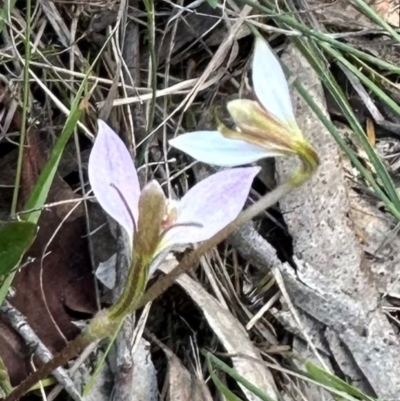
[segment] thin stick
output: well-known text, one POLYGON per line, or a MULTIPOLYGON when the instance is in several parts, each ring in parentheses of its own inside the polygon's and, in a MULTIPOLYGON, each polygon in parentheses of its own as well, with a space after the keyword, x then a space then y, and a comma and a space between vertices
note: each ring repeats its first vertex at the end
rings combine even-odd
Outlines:
MULTIPOLYGON (((35 349, 35 355, 44 363, 50 362, 54 356, 52 354, 48 349, 40 340, 28 324, 25 316, 24 316, 6 300, 4 300, 1 309, 4 314, 11 325, 25 341, 30 349, 35 349)), ((59 367, 53 372, 54 376, 67 392, 73 400, 78 401, 82 400, 80 395, 75 387, 73 382, 70 378, 65 370, 59 367)))

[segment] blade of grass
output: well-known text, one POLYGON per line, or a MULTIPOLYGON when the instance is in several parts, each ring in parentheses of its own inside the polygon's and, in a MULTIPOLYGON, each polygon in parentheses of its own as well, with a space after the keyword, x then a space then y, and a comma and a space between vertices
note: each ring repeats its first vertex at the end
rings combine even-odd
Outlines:
POLYGON ((5 0, 1 9, 0 10, 0 32, 1 34, 3 30, 6 25, 6 21, 10 21, 10 13, 13 8, 14 8, 16 1, 17 0, 5 0))
POLYGON ((0 258, 1 262, 0 267, 0 281, 1 285, 0 290, 0 306, 1 306, 6 296, 16 271, 23 257, 36 238, 37 230, 36 224, 30 222, 18 221, 11 221, 13 222, 6 223, 4 227, 0 229, 0 258))
POLYGON ((152 93, 152 99, 151 99, 147 122, 147 132, 149 133, 152 129, 155 112, 156 101, 157 81, 157 59, 156 54, 155 31, 155 21, 154 0, 144 0, 147 16, 147 31, 149 44, 150 54, 150 66, 149 71, 150 77, 150 81, 152 93))
POLYGON ((216 8, 218 4, 218 0, 206 0, 206 1, 211 7, 216 8))
MULTIPOLYGON (((304 373, 292 372, 277 365, 266 362, 265 363, 268 367, 295 377, 306 382, 316 385, 332 393, 336 400, 367 401, 377 401, 377 400, 365 395, 354 387, 342 381, 334 375, 329 374, 321 368, 318 368, 318 372, 311 367, 312 373, 304 373), (322 371, 325 375, 321 374, 322 371)), ((203 350, 202 354, 206 357, 207 367, 210 359, 211 368, 214 366, 226 373, 239 383, 240 383, 253 393, 263 401, 273 401, 269 398, 265 398, 265 396, 258 388, 254 386, 241 376, 237 374, 235 370, 227 365, 209 352, 203 350)))
POLYGON ((32 244, 36 236, 37 229, 35 224, 29 222, 19 221, 10 221, 0 228, 0 282, 12 270, 19 264, 26 251, 32 244))
POLYGON ((304 361, 304 364, 309 377, 315 381, 326 386, 346 393, 361 400, 370 401, 374 401, 374 399, 366 395, 357 389, 346 382, 342 380, 336 376, 320 368, 314 364, 308 361, 304 361))
POLYGON ((226 373, 239 383, 241 384, 259 398, 263 401, 275 401, 266 395, 257 387, 252 384, 236 372, 236 370, 230 367, 219 359, 207 351, 202 351, 203 355, 206 357, 207 363, 208 368, 211 374, 212 368, 213 370, 213 365, 219 369, 226 373))
POLYGON ((82 92, 84 86, 82 85, 78 91, 77 95, 73 102, 71 112, 67 119, 65 126, 52 151, 49 159, 39 177, 25 205, 25 210, 31 210, 33 211, 24 215, 24 219, 30 222, 37 223, 41 213, 41 209, 45 203, 65 147, 79 120, 82 114, 82 109, 80 106, 82 92))
POLYGON ((344 58, 340 52, 334 49, 328 44, 324 43, 318 44, 329 54, 336 60, 337 60, 345 66, 355 75, 384 103, 390 108, 400 117, 400 106, 381 89, 370 79, 364 74, 356 67, 345 58, 344 58))
POLYGON ((27 124, 27 116, 29 108, 28 104, 29 100, 30 85, 29 82, 29 74, 31 51, 30 43, 31 31, 31 0, 27 0, 26 3, 25 28, 25 38, 24 42, 25 50, 25 56, 23 80, 24 83, 23 88, 23 100, 22 117, 20 132, 17 167, 14 188, 11 209, 11 216, 14 216, 17 210, 18 198, 20 187, 22 171, 22 165, 25 143, 27 124))
POLYGON ((231 392, 221 381, 215 373, 210 359, 207 353, 206 358, 207 364, 207 368, 212 379, 214 383, 223 396, 229 401, 243 401, 243 400, 231 392))

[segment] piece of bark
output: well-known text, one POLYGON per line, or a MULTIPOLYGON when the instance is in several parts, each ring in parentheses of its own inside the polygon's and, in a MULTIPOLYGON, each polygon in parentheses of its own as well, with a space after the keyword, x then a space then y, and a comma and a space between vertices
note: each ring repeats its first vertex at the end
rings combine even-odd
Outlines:
MULTIPOLYGON (((379 308, 379 295, 363 251, 350 220, 349 189, 346 185, 340 152, 337 144, 323 125, 314 115, 302 98, 296 92, 295 97, 295 111, 300 128, 316 148, 320 156, 321 164, 317 172, 308 183, 284 198, 280 203, 289 231, 293 238, 294 256, 299 261, 296 273, 288 267, 283 272, 287 289, 295 305, 334 330, 346 347, 378 396, 387 399, 396 397, 400 392, 400 344, 388 320, 379 308)), ((325 110, 322 88, 315 73, 307 62, 294 47, 290 46, 285 53, 283 61, 302 83, 320 107, 325 110)), ((278 175, 282 181, 295 166, 296 160, 277 160, 278 175)))
POLYGON ((396 232, 392 231, 396 225, 395 218, 381 211, 361 194, 352 191, 348 194, 351 208, 351 217, 358 234, 362 241, 362 245, 367 257, 373 280, 381 294, 388 294, 394 297, 400 297, 400 239, 396 232))

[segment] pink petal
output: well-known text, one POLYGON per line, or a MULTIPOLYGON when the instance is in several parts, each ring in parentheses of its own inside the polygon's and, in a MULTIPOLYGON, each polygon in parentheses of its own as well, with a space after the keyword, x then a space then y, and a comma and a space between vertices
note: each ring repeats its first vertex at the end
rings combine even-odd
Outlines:
POLYGON ((163 241, 164 244, 185 244, 201 242, 210 238, 235 219, 242 209, 248 196, 254 178, 261 169, 258 167, 248 167, 246 168, 238 168, 221 171, 205 179, 193 187, 182 199, 179 205, 177 222, 177 226, 168 231, 163 241))
POLYGON ((104 121, 98 120, 98 133, 90 155, 88 169, 89 180, 93 191, 98 201, 104 210, 122 226, 123 226, 132 240, 133 237, 134 225, 138 220, 138 205, 140 193, 140 188, 137 173, 130 154, 123 142, 113 130, 104 122, 104 121))

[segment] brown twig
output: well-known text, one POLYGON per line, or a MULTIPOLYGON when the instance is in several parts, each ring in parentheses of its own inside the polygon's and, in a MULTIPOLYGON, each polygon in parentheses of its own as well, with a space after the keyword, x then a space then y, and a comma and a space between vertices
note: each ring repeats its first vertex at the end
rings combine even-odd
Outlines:
POLYGON ((41 380, 42 380, 49 376, 54 370, 63 365, 89 345, 90 342, 87 341, 87 337, 80 335, 69 343, 62 351, 57 354, 47 363, 27 377, 9 396, 5 398, 5 401, 18 401, 25 393, 29 391, 31 387, 41 380))
MULTIPOLYGON (((32 329, 28 324, 24 316, 5 299, 1 308, 1 312, 3 312, 7 320, 10 324, 24 339, 29 348, 35 350, 35 354, 43 363, 47 363, 53 359, 53 355, 41 341, 32 329)), ((71 397, 74 401, 81 401, 81 398, 71 379, 69 378, 68 373, 59 367, 53 373, 54 376, 71 397)))

